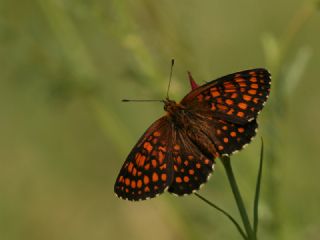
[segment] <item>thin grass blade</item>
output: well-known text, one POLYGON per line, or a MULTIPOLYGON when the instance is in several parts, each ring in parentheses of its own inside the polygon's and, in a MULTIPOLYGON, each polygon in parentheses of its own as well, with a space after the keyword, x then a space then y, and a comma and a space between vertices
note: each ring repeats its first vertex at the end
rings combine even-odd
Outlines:
POLYGON ((264 148, 263 139, 261 136, 261 143, 260 160, 258 174, 257 178, 255 196, 254 200, 254 204, 253 215, 254 213, 253 220, 253 229, 255 236, 257 235, 258 225, 258 220, 259 222, 258 216, 258 210, 260 194, 261 183, 263 166, 263 156, 264 148))
POLYGON ((198 193, 194 193, 196 196, 206 203, 220 212, 230 219, 231 221, 236 227, 240 234, 242 235, 243 239, 247 239, 247 237, 246 235, 238 223, 231 215, 221 208, 219 207, 215 204, 205 198, 199 194, 198 193))

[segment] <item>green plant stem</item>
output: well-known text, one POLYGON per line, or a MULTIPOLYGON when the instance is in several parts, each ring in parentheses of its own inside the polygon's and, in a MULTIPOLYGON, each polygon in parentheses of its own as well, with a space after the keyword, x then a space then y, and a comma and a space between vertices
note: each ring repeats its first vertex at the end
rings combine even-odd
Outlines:
POLYGON ((250 240, 256 240, 256 237, 251 227, 247 212, 245 208, 244 203, 241 196, 236 180, 234 176, 229 157, 225 156, 221 158, 221 160, 225 169, 232 191, 235 198, 236 202, 245 230, 247 234, 247 239, 250 240))
POLYGON ((238 223, 231 215, 221 208, 219 207, 215 204, 205 198, 199 194, 198 193, 194 193, 194 195, 195 195, 203 201, 209 205, 222 213, 231 220, 233 224, 234 224, 241 235, 242 235, 243 239, 247 239, 247 237, 245 233, 242 229, 240 225, 238 223))
POLYGON ((255 236, 257 236, 258 226, 258 213, 259 201, 261 184, 263 165, 263 156, 264 148, 263 139, 261 136, 261 143, 260 160, 258 174, 256 184, 256 188, 254 202, 253 214, 254 212, 253 219, 253 229, 255 236))

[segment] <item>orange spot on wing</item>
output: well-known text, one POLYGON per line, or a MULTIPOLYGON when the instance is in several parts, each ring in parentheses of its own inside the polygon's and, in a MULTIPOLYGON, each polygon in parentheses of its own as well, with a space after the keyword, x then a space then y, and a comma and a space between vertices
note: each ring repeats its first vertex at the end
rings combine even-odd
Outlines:
POLYGON ((246 80, 242 77, 241 76, 241 75, 237 76, 236 75, 235 81, 238 82, 242 82, 246 80))
POLYGON ((257 91, 253 89, 249 89, 251 90, 248 90, 248 93, 252 95, 256 95, 257 93, 257 91))
POLYGON ((196 168, 200 169, 201 168, 201 164, 200 163, 196 163, 196 168))
POLYGON ((225 89, 224 92, 229 93, 237 92, 236 91, 236 89, 225 89))
POLYGON ((148 185, 149 181, 150 181, 148 176, 146 175, 143 177, 143 181, 145 185, 148 185))
POLYGON ((218 148, 219 150, 223 150, 225 148, 221 145, 219 145, 218 148))
POLYGON ((236 135, 236 131, 235 133, 234 131, 230 133, 230 136, 235 137, 236 137, 237 133, 236 135))
POLYGON ((151 142, 145 142, 144 144, 144 148, 150 153, 151 152, 153 148, 151 144, 149 143, 151 142))
POLYGON ((124 180, 124 177, 122 176, 120 176, 118 181, 121 182, 125 181, 124 180))
POLYGON ((176 179, 175 179, 177 183, 181 183, 182 181, 181 177, 176 177, 176 179))
POLYGON ((245 95, 244 93, 243 98, 244 100, 249 101, 253 98, 252 97, 248 95, 245 95))
POLYGON ((239 117, 244 117, 244 113, 242 112, 238 112, 237 115, 239 117))
POLYGON ((217 104, 217 106, 219 110, 223 110, 224 111, 228 109, 229 108, 225 106, 220 104, 217 104))
POLYGON ((186 181, 186 183, 190 181, 188 180, 190 180, 188 176, 184 176, 184 178, 183 179, 185 183, 186 181))
POLYGON ((233 114, 234 110, 234 109, 231 108, 227 113, 229 115, 233 114))
POLYGON ((134 167, 132 172, 133 176, 136 176, 137 172, 137 169, 135 168, 134 167))
POLYGON ((251 84, 250 87, 254 89, 258 89, 258 84, 251 84))
POLYGON ((214 111, 216 110, 216 107, 214 103, 212 103, 211 106, 211 110, 214 111))
POLYGON ((253 82, 257 82, 257 78, 255 77, 253 77, 249 79, 251 80, 249 81, 253 82))
POLYGON ((133 189, 136 188, 136 184, 135 180, 132 180, 131 182, 131 186, 133 189))
POLYGON ((167 169, 166 168, 166 163, 162 165, 158 168, 161 170, 167 169))
POLYGON ((221 96, 219 95, 221 94, 217 91, 211 91, 212 98, 213 97, 221 96))
POLYGON ((180 166, 182 159, 181 161, 181 157, 179 155, 176 159, 177 162, 180 166))
POLYGON ((160 136, 160 132, 158 131, 156 131, 152 134, 156 137, 159 137, 160 136))
POLYGON ((242 133, 246 130, 245 129, 240 127, 239 129, 238 127, 238 132, 241 133, 242 133))
POLYGON ((157 162, 154 158, 151 162, 151 163, 154 169, 155 168, 157 167, 157 162))
POLYGON ((238 97, 238 94, 237 93, 233 93, 231 96, 232 99, 233 97, 233 99, 238 97))
POLYGON ((137 182, 137 187, 140 188, 142 187, 142 180, 140 178, 137 182))
POLYGON ((177 165, 174 165, 174 171, 178 172, 176 171, 178 171, 177 165))
POLYGON ((233 100, 229 99, 228 98, 225 102, 229 105, 232 105, 234 103, 233 100))
POLYGON ((244 82, 240 82, 238 83, 240 87, 246 87, 248 85, 244 82))
POLYGON ((180 147, 177 143, 175 146, 174 144, 174 149, 178 151, 179 149, 180 151, 180 147))
POLYGON ((162 164, 165 156, 161 151, 159 151, 158 158, 160 164, 162 164))
POLYGON ((133 168, 133 163, 131 161, 128 166, 128 172, 131 173, 133 168))
POLYGON ((194 175, 194 170, 192 169, 190 169, 189 172, 190 175, 194 175))
POLYGON ((150 163, 147 163, 144 168, 145 170, 149 170, 150 168, 150 163))
POLYGON ((166 147, 160 146, 159 145, 158 149, 163 152, 166 152, 166 147))
POLYGON ((257 73, 254 71, 252 71, 248 73, 252 76, 257 76, 257 73))
POLYGON ((162 175, 161 173, 161 179, 162 181, 166 181, 167 180, 167 176, 164 172, 162 175))
POLYGON ((159 179, 159 177, 157 173, 155 171, 152 176, 152 180, 153 182, 157 182, 159 179))
POLYGON ((150 189, 147 185, 144 189, 144 192, 150 192, 150 189))
POLYGON ((203 95, 201 94, 197 96, 199 102, 202 102, 203 100, 203 95))
POLYGON ((139 154, 137 158, 136 159, 136 164, 141 167, 142 166, 144 165, 146 158, 144 155, 139 154))
POLYGON ((247 109, 248 105, 245 103, 242 102, 238 104, 238 107, 244 110, 247 109))
POLYGON ((130 179, 128 178, 125 179, 125 183, 128 187, 130 184, 130 179))
POLYGON ((228 144, 229 140, 228 138, 224 138, 223 140, 226 144, 227 142, 228 144))

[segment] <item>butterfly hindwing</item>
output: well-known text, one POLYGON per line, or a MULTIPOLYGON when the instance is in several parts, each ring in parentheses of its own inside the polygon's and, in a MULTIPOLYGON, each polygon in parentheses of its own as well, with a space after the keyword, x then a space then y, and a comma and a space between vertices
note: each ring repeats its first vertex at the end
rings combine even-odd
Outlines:
POLYGON ((261 110, 269 95, 271 81, 269 72, 264 69, 252 69, 228 75, 215 80, 195 89, 185 96, 181 102, 181 104, 188 106, 191 108, 204 109, 211 112, 214 117, 236 123, 244 124, 253 120, 261 110))
POLYGON ((154 197, 164 191, 172 180, 173 175, 172 168, 172 161, 170 161, 170 156, 171 154, 169 150, 171 144, 170 137, 172 135, 172 131, 170 123, 166 117, 163 117, 151 125, 151 126, 143 135, 131 151, 122 167, 115 183, 114 190, 118 197, 130 200, 142 200, 154 197))
POLYGON ((176 134, 175 142, 173 143, 172 152, 173 167, 174 171, 174 176, 169 188, 168 191, 177 195, 191 194, 194 191, 199 189, 202 184, 206 182, 212 171, 214 164, 214 159, 212 158, 210 159, 204 155, 196 145, 192 142, 184 131, 178 130, 176 134))
POLYGON ((241 124, 233 123, 223 120, 212 119, 211 121, 208 121, 208 126, 211 131, 208 131, 208 135, 213 142, 216 148, 220 155, 229 155, 240 150, 246 146, 252 139, 256 134, 256 130, 258 126, 256 120, 252 120, 252 121, 245 124, 241 124))

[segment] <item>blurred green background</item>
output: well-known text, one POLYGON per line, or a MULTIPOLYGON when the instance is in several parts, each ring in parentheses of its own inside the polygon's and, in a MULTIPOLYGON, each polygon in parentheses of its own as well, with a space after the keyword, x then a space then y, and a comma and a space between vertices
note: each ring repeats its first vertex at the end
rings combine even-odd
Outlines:
MULTIPOLYGON (((142 0, 130 1, 102 0, 84 1, 41 0, 19 1, 0 0, 0 240, 85 239, 240 239, 240 235, 227 219, 194 196, 177 198, 167 193, 153 200, 135 203, 120 200, 114 196, 113 185, 119 170, 132 146, 149 125, 163 114, 163 105, 158 103, 120 103, 121 98, 146 99, 164 98, 166 90, 171 58, 176 60, 170 97, 179 101, 190 90, 185 71, 190 70, 199 84, 233 72, 255 67, 266 67, 272 72, 273 80, 270 100, 259 118, 260 126, 259 135, 264 137, 266 150, 260 210, 260 239, 320 239, 319 143, 320 139, 320 118, 319 103, 320 21, 319 4, 314 1, 289 0, 197 1, 150 1, 142 0)), ((235 172, 250 215, 260 150, 260 139, 256 138, 250 146, 232 158, 235 172)), ((217 161, 216 171, 200 193, 228 211, 238 219, 238 212, 221 163, 217 161)))

